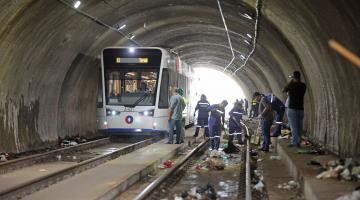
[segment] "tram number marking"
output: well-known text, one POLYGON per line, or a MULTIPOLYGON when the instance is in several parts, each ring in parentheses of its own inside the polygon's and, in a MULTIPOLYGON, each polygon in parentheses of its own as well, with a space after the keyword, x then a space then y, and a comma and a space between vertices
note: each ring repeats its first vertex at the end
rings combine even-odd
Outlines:
POLYGON ((135 110, 133 108, 129 107, 125 107, 124 111, 127 112, 133 112, 135 110))

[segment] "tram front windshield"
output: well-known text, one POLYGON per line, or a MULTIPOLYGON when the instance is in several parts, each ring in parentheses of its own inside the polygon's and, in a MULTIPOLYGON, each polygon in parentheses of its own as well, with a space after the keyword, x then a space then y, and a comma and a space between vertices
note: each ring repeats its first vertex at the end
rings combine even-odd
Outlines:
POLYGON ((139 68, 133 67, 131 68, 119 68, 107 69, 105 72, 106 95, 107 105, 135 106, 151 106, 155 105, 157 83, 158 81, 159 68, 139 68))

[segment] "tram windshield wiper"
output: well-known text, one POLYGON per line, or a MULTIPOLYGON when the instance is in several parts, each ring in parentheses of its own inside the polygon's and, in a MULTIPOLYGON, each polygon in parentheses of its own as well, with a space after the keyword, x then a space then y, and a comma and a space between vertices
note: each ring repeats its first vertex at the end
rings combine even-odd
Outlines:
POLYGON ((126 107, 132 107, 132 108, 136 106, 145 99, 149 96, 150 96, 151 92, 150 91, 146 91, 136 102, 133 103, 135 104, 130 105, 126 105, 126 107))

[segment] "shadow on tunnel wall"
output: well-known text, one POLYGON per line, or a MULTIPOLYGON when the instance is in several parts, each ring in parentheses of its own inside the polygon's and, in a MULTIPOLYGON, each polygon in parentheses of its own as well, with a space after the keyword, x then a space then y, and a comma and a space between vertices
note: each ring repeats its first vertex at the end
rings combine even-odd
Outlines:
POLYGON ((62 85, 61 90, 58 108, 58 137, 61 138, 76 136, 83 136, 90 137, 95 136, 97 132, 96 115, 96 98, 98 90, 100 65, 99 59, 87 56, 83 54, 78 54, 72 63, 66 75, 62 85))

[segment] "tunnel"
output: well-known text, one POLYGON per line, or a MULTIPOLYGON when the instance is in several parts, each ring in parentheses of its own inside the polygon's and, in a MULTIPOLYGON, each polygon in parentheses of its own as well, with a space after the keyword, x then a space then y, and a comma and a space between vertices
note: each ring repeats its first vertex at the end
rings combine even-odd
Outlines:
POLYGON ((0 5, 0 23, 0 152, 21 152, 54 145, 60 139, 77 135, 91 137, 97 135, 96 122, 96 99, 99 81, 100 51, 107 46, 154 46, 163 47, 175 52, 186 62, 193 67, 207 67, 220 70, 234 78, 244 90, 245 95, 249 100, 254 91, 265 93, 271 91, 280 98, 285 99, 282 89, 289 80, 288 76, 295 70, 299 70, 308 88, 305 97, 305 117, 304 126, 307 136, 342 157, 360 157, 360 122, 358 118, 360 114, 360 69, 331 49, 328 44, 329 39, 337 40, 356 54, 360 55, 360 2, 356 0, 339 1, 333 0, 312 1, 308 0, 220 0, 221 13, 217 1, 213 0, 83 0, 76 9, 72 0, 27 0, 11 1, 1 0, 0 5), (230 46, 224 22, 227 26, 232 48, 230 46), (230 63, 234 50, 234 62, 230 63))

